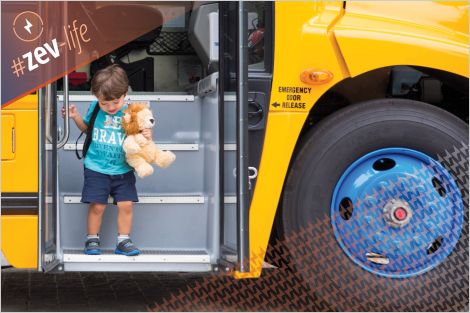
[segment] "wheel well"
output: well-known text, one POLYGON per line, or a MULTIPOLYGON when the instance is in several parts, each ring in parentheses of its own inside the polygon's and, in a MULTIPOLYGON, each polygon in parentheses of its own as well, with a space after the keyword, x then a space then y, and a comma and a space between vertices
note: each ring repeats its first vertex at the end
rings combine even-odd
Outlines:
MULTIPOLYGON (((312 108, 299 136, 291 161, 295 159, 297 151, 301 145, 302 138, 310 129, 327 116, 344 107, 368 100, 388 98, 402 98, 415 100, 428 103, 441 108, 457 116, 468 124, 469 120, 469 79, 446 71, 423 67, 405 66, 400 65, 381 68, 370 71, 355 77, 346 79, 338 83, 323 95, 312 108)), ((282 237, 282 195, 276 213, 274 228, 271 235, 271 240, 282 237)))
POLYGON ((457 116, 468 124, 469 120, 469 109, 468 105, 469 95, 468 78, 445 71, 422 67, 404 66, 391 66, 373 70, 352 78, 345 79, 337 84, 323 95, 312 108, 302 130, 301 137, 305 132, 324 118, 339 109, 352 104, 374 99, 389 98, 402 98, 415 100, 428 103, 441 108, 457 116))

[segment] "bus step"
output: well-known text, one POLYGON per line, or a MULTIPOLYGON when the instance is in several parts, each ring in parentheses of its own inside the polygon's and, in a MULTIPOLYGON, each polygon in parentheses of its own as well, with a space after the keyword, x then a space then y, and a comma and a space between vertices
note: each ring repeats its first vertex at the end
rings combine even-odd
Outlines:
POLYGON ((85 255, 82 250, 64 250, 63 259, 65 271, 166 271, 177 271, 200 272, 211 271, 212 269, 209 255, 206 251, 198 250, 141 250, 141 254, 136 256, 126 256, 114 254, 114 250, 102 250, 102 254, 98 255, 85 255))

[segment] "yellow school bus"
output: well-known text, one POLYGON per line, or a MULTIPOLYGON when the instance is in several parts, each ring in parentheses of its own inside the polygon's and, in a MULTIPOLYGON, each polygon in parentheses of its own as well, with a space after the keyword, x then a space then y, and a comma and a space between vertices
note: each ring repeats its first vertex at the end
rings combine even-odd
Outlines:
MULTIPOLYGON (((468 199, 458 173, 439 163, 439 156, 468 146, 468 2, 389 1, 342 1, 334 2, 171 2, 152 9, 163 16, 164 24, 146 44, 132 42, 2 109, 2 254, 9 264, 18 268, 33 268, 43 271, 177 271, 207 272, 232 267, 235 278, 255 278, 262 274, 262 261, 271 238, 284 238, 311 224, 326 223, 326 235, 318 240, 334 240, 349 269, 387 285, 442 279, 436 269, 445 266, 468 274, 468 199), (158 121, 153 137, 159 147, 173 151, 178 158, 168 170, 157 169, 152 176, 138 181, 139 202, 135 206, 133 240, 145 252, 137 257, 126 257, 107 252, 99 256, 83 255, 87 206, 80 202, 83 166, 74 153, 82 148, 78 130, 59 115, 61 107, 74 103, 83 115, 94 98, 89 94, 90 79, 97 69, 112 63, 119 63, 128 73, 131 88, 126 101, 148 101, 158 121), (404 178, 413 180, 408 193, 397 190, 390 182, 404 178), (165 10, 176 9, 182 14, 176 19, 166 18, 165 10), (426 201, 420 201, 416 189, 427 194, 426 201), (375 192, 386 185, 390 193, 375 192)), ((110 199, 101 234, 105 251, 114 248, 116 211, 110 199)))

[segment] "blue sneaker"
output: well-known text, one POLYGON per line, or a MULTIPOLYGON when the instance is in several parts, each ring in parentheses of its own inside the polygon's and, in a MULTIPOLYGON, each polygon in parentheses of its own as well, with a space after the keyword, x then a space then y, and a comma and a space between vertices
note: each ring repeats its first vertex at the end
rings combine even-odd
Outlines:
POLYGON ((140 254, 140 250, 135 247, 135 246, 130 239, 126 239, 124 240, 118 244, 115 250, 115 254, 119 254, 129 256, 134 256, 140 254))
POLYGON ((100 242, 99 238, 91 238, 86 241, 85 246, 84 253, 88 255, 97 255, 101 254, 100 243, 100 242))

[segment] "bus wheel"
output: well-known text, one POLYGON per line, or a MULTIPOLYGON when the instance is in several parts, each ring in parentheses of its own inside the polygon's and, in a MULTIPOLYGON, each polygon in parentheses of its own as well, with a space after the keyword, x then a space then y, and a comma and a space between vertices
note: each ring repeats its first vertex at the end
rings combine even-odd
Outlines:
POLYGON ((296 270, 321 301, 328 304, 328 310, 353 311, 422 311, 461 310, 468 306, 469 275, 468 248, 468 125, 446 111, 424 103, 402 99, 381 99, 353 105, 336 112, 323 120, 304 136, 290 170, 284 189, 282 204, 282 219, 285 241, 296 270))

